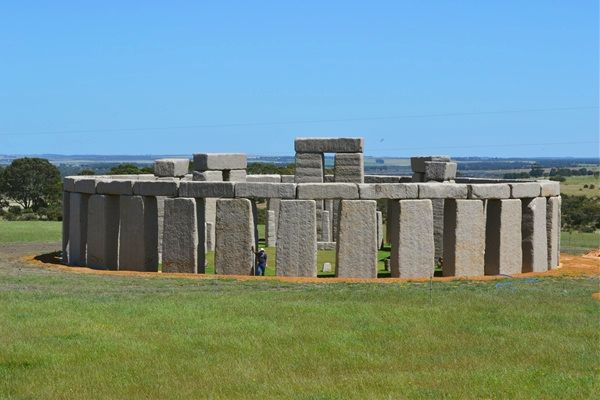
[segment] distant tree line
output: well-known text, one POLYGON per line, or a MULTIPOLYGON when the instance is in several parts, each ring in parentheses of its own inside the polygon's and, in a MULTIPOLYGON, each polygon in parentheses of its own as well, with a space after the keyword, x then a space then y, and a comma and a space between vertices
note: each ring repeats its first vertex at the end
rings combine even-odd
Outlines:
POLYGON ((551 168, 548 174, 546 173, 544 168, 535 163, 529 172, 507 173, 503 175, 503 179, 523 179, 547 177, 552 180, 561 181, 565 181, 565 177, 574 176, 599 176, 599 172, 583 167, 584 168, 551 168))

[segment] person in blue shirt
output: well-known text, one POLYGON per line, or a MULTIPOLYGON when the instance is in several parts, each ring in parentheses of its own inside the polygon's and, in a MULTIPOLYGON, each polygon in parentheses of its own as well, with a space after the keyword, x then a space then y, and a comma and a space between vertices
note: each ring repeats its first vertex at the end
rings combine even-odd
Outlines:
POLYGON ((260 276, 264 276, 267 265, 267 255, 264 249, 265 248, 260 248, 258 252, 254 252, 254 247, 252 247, 252 251, 253 251, 256 257, 255 268, 255 275, 260 276))

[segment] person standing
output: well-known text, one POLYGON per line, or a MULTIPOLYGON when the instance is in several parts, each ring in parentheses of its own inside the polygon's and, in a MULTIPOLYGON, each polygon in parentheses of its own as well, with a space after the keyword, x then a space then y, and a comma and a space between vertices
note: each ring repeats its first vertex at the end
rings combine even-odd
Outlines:
POLYGON ((252 251, 253 251, 256 257, 255 260, 255 275, 258 276, 264 276, 267 265, 267 255, 264 249, 265 248, 260 248, 258 252, 254 252, 254 247, 252 247, 252 251))

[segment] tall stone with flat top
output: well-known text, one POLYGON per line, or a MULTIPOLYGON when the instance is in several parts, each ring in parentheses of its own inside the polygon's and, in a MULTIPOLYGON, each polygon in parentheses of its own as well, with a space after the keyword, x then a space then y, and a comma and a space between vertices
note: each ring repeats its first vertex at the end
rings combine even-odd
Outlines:
POLYGON ((535 198, 525 198, 521 199, 522 205, 522 272, 543 272, 548 270, 548 249, 546 219, 546 197, 537 197, 535 198))
POLYGON ((277 233, 276 274, 279 276, 296 276, 315 277, 317 272, 317 237, 316 202, 313 200, 282 200, 280 203, 280 219, 277 233))
POLYGON ((364 162, 363 153, 340 153, 335 156, 334 172, 335 170, 335 181, 339 182, 364 183, 364 162))
POLYGON ((336 249, 337 260, 336 276, 342 277, 377 278, 377 258, 378 254, 377 243, 377 233, 376 200, 341 200, 339 223, 336 249))
POLYGON ((66 191, 63 191, 62 204, 62 262, 65 264, 69 264, 69 233, 70 203, 70 192, 66 191))
POLYGON ((522 214, 521 201, 517 199, 491 199, 487 201, 486 214, 486 238, 485 261, 485 275, 510 275, 520 273, 522 268, 521 227, 521 220, 522 214))
POLYGON ((560 251, 559 249, 560 235, 560 196, 550 197, 547 200, 547 231, 548 253, 548 269, 556 268, 559 264, 560 251))
POLYGON ((146 271, 158 272, 158 210, 156 197, 148 196, 130 196, 124 195, 120 197, 120 223, 119 246, 119 270, 146 271))
POLYGON ((296 160, 295 183, 322 183, 324 175, 324 159, 323 154, 317 153, 296 153, 296 160))
POLYGON ((198 273, 198 243, 199 239, 197 221, 197 217, 196 200, 192 198, 167 198, 164 203, 164 231, 162 258, 162 271, 173 273, 198 273))
POLYGON ((86 265, 87 233, 88 201, 91 195, 73 192, 69 196, 69 235, 68 251, 69 255, 68 259, 69 265, 78 265, 82 266, 86 265))
POLYGON ((393 229, 397 232, 391 245, 390 269, 392 277, 401 277, 412 278, 433 276, 434 270, 434 252, 435 254, 433 227, 433 210, 431 200, 400 200, 399 202, 397 218, 390 222, 395 225, 393 229))
POLYGON ((253 215, 251 202, 247 199, 218 199, 216 205, 216 234, 215 257, 215 270, 217 274, 240 275, 248 275, 252 274, 254 267, 254 254, 251 249, 255 244, 253 215))
POLYGON ((274 247, 276 243, 276 227, 275 210, 266 210, 266 214, 267 220, 265 226, 265 239, 267 247, 274 247))
POLYGON ((88 230, 87 263, 88 267, 116 270, 118 269, 118 252, 119 230, 119 197, 106 195, 91 195, 88 204, 88 230))
POLYGON ((443 276, 477 276, 484 275, 485 228, 485 214, 482 200, 445 199, 444 221, 443 276))

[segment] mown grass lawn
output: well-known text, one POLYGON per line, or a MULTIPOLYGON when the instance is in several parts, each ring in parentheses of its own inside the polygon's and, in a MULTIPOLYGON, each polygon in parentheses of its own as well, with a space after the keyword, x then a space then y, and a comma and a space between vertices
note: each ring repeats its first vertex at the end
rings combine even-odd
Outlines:
POLYGON ((0 267, 0 398, 87 399, 209 398, 214 399, 258 398, 328 399, 411 398, 593 398, 600 388, 598 373, 599 349, 598 300, 591 297, 598 289, 598 281, 590 278, 551 278, 494 282, 436 282, 430 284, 294 284, 277 282, 93 276, 24 268, 20 273, 0 267))
POLYGON ((0 243, 27 242, 41 242, 46 241, 48 242, 61 240, 62 223, 54 221, 8 221, 0 220, 0 243))

